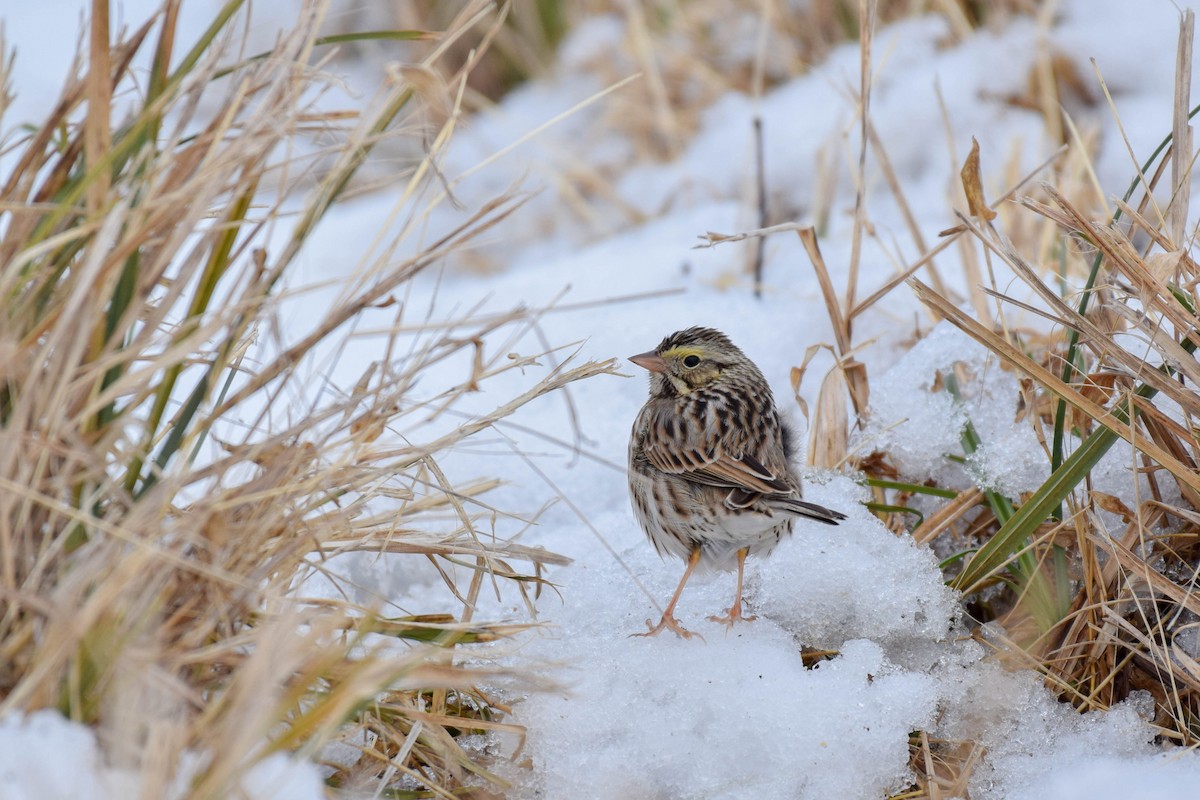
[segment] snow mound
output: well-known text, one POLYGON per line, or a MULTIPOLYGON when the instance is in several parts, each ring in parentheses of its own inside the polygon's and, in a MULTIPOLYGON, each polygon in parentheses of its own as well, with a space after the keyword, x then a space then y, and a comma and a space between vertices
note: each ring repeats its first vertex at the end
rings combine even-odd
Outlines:
POLYGON ((529 745, 538 778, 523 796, 598 798, 807 798, 879 796, 907 781, 907 732, 930 722, 936 706, 935 685, 930 677, 899 671, 887 662, 879 645, 863 640, 847 643, 838 657, 806 670, 788 632, 762 620, 748 636, 706 631, 707 645, 671 639, 592 640, 569 696, 535 695, 520 708, 520 716, 531 723, 529 745))

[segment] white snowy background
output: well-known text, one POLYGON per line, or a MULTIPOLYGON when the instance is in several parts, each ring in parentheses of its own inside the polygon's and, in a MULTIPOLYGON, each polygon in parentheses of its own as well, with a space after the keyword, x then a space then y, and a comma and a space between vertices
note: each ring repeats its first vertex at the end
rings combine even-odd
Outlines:
MULTIPOLYGON (((809 474, 806 496, 850 515, 840 527, 801 525, 769 560, 749 564, 747 597, 756 621, 726 631, 704 619, 729 607, 734 577, 716 574, 690 583, 677 615, 705 639, 629 638, 662 610, 683 565, 660 560, 629 512, 624 474, 628 429, 646 393, 643 375, 629 364, 630 379, 598 377, 535 404, 441 465, 455 478, 494 474, 508 483, 487 499, 495 507, 533 516, 554 500, 532 528, 501 517, 495 529, 575 559, 548 575, 558 591, 543 591, 536 612, 543 625, 504 658, 545 671, 558 687, 516 698, 513 721, 529 728, 523 751, 503 772, 520 798, 879 798, 909 786, 909 734, 978 742, 985 750, 968 787, 973 798, 1174 798, 1196 796, 1200 762, 1192 753, 1155 747, 1146 695, 1106 713, 1079 714, 1054 699, 1034 672, 1005 672, 968 635, 932 552, 888 531, 861 506, 868 494, 850 475, 809 474), (809 670, 801 664, 800 646, 835 649, 840 655, 809 670)), ((696 323, 721 328, 763 368, 784 411, 804 427, 788 378, 810 344, 834 340, 816 279, 795 234, 778 234, 767 241, 764 297, 756 301, 744 272, 747 244, 692 249, 706 231, 733 233, 754 227, 752 117, 762 115, 770 202, 801 224, 828 210, 820 244, 837 286, 845 286, 851 243, 857 109, 846 88, 858 86, 858 45, 851 43, 759 99, 731 92, 703 112, 699 130, 678 158, 663 164, 642 159, 601 98, 454 187, 467 211, 515 184, 538 193, 481 245, 488 271, 454 263, 418 281, 407 301, 415 318, 561 304, 517 340, 492 339, 486 348, 527 353, 577 341, 578 358, 623 357, 652 348, 665 334, 696 323), (597 199, 586 218, 561 188, 585 166, 610 175, 617 196, 597 199), (831 203, 818 196, 820 165, 840 171, 831 203)), ((1169 132, 1179 7, 1168 0, 1065 0, 1048 28, 1023 18, 953 44, 940 17, 917 18, 878 30, 871 114, 927 242, 953 223, 950 198, 972 136, 978 138, 990 197, 1054 152, 1039 114, 1004 99, 1022 93, 1038 53, 1059 52, 1095 88, 1090 58, 1103 72, 1135 154, 1142 158, 1169 132)), ((943 455, 960 451, 954 420, 969 415, 985 444, 971 473, 1013 494, 1036 485, 1048 469, 1033 433, 1012 423, 1017 381, 953 328, 936 327, 904 286, 856 322, 855 339, 872 380, 872 424, 855 446, 888 449, 909 478, 935 477, 945 485, 967 486, 972 478, 943 455), (972 363, 978 381, 965 408, 947 408, 945 394, 927 393, 937 371, 957 361, 972 363)), ((517 88, 492 111, 464 121, 441 166, 450 180, 603 88, 597 74, 633 74, 622 17, 586 20, 568 36, 551 77, 517 88)), ((0 798, 113 798, 130 796, 137 779, 105 766, 91 732, 44 713, 0 720, 0 798)), ((67 69, 80 2, 8 4, 1 14, 8 43, 18 48, 6 128, 41 117, 67 69)), ((299 336, 310 313, 336 295, 398 200, 386 189, 334 210, 306 252, 294 286, 323 283, 284 307, 284 324, 299 336)), ((429 613, 435 574, 406 560, 358 557, 339 563, 365 602, 385 601, 385 613, 429 613)), ((874 163, 868 163, 868 212, 875 236, 864 241, 860 298, 919 255, 874 163)), ((1124 192, 1134 168, 1105 102, 1069 108, 1081 126, 1098 131, 1097 177, 1109 196, 1124 192)), ((250 798, 322 797, 317 769, 280 758, 261 766, 243 787, 250 798)), ((315 380, 351 380, 382 353, 362 335, 330 363, 303 364, 315 380)), ((542 376, 533 370, 492 380, 471 402, 484 411, 542 376)), ((478 611, 477 618, 529 620, 518 593, 505 588, 478 611)), ((1107 492, 1128 494, 1130 452, 1117 447, 1102 467, 1107 492)), ((939 274, 958 291, 968 289, 954 249, 937 259, 939 274)), ((366 70, 347 76, 347 103, 371 92, 381 77, 366 70)), ((466 364, 454 363, 429 376, 430 392, 465 378, 466 364)), ((800 390, 810 404, 832 358, 820 355, 800 390)), ((258 32, 287 23, 287 8, 258 4, 258 32)), ((428 238, 463 215, 447 207, 431 218, 428 238)), ((212 4, 185 1, 185 24, 204 19, 212 4)), ((132 23, 151 8, 141 0, 118 5, 132 23)), ((515 741, 479 743, 507 756, 515 741)))

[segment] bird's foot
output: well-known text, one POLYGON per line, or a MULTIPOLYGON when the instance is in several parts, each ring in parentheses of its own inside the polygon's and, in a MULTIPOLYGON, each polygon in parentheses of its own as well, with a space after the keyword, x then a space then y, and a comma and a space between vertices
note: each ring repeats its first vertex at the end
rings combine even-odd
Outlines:
POLYGON ((645 620, 648 629, 646 632, 631 634, 631 636, 644 637, 648 637, 655 636, 663 630, 668 629, 672 631, 678 636, 685 639, 689 639, 694 637, 699 638, 703 641, 703 637, 683 627, 673 615, 665 612, 661 619, 657 625, 653 625, 649 619, 645 620))
POLYGON ((738 620, 747 622, 754 621, 757 617, 753 615, 742 615, 740 599, 734 606, 727 610, 726 614, 722 616, 714 615, 707 618, 711 621, 718 623, 725 624, 727 628, 731 628, 738 620))

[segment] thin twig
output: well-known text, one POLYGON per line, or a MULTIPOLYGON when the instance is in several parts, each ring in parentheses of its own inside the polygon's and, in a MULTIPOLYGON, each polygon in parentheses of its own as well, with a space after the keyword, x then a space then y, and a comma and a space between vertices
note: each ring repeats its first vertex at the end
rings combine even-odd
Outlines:
MULTIPOLYGON (((765 228, 768 220, 767 201, 767 193, 765 185, 764 149, 763 138, 763 125, 761 115, 756 115, 753 122, 755 150, 758 222, 759 229, 765 228)), ((756 237, 752 275, 754 276, 754 297, 762 299, 763 272, 765 251, 765 237, 756 237)))

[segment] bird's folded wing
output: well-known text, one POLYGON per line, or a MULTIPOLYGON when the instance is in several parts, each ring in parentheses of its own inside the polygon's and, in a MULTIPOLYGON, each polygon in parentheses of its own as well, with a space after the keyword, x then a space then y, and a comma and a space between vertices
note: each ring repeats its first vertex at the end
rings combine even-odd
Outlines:
POLYGON ((748 454, 737 457, 721 455, 704 467, 702 471, 711 476, 727 481, 731 488, 744 489, 755 492, 768 493, 785 493, 790 491, 789 485, 748 454))
POLYGON ((791 487, 748 453, 733 457, 717 448, 706 451, 695 448, 668 448, 648 443, 644 450, 648 461, 658 469, 700 483, 767 494, 789 492, 791 487))

